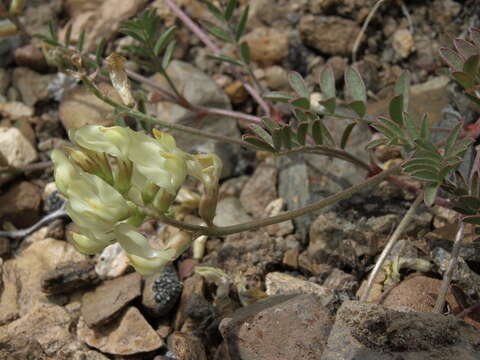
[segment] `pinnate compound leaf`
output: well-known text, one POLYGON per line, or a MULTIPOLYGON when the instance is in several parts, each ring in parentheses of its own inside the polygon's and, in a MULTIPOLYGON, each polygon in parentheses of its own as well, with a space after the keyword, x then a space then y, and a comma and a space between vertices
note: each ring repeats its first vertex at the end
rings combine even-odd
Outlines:
POLYGON ((348 106, 361 118, 363 118, 365 116, 366 112, 366 106, 365 102, 361 101, 354 101, 348 104, 348 106))
POLYGON ((308 98, 300 97, 290 101, 290 103, 291 105, 304 110, 310 110, 310 102, 308 98))
POLYGON ((475 86, 475 81, 473 77, 468 74, 464 72, 459 71, 457 72, 452 72, 453 77, 463 88, 467 90, 470 89, 475 86))
POLYGON ((324 143, 324 138, 323 129, 321 125, 321 120, 317 120, 312 123, 312 127, 311 132, 312 130, 312 136, 316 144, 321 145, 324 143))
POLYGON ((288 103, 294 99, 293 96, 286 94, 278 92, 268 92, 264 94, 264 98, 265 98, 268 100, 276 102, 288 103))
POLYGON ((334 113, 336 108, 336 99, 335 97, 331 97, 331 98, 324 100, 320 101, 320 105, 321 104, 326 108, 327 112, 332 113, 334 113))
POLYGON ((173 40, 168 45, 164 53, 164 55, 162 61, 162 65, 163 69, 167 69, 171 61, 173 54, 174 49, 175 49, 176 42, 177 41, 173 40))
POLYGON ((232 38, 230 33, 224 29, 216 25, 209 22, 204 21, 202 24, 206 29, 206 30, 219 39, 229 43, 232 42, 232 38))
POLYGON ((473 77, 475 77, 479 70, 480 59, 480 55, 476 54, 469 57, 465 62, 463 68, 463 72, 464 72, 473 77))
POLYGON ((243 64, 240 60, 224 55, 208 55, 210 58, 224 62, 226 62, 237 65, 242 66, 243 66, 243 64))
POLYGON ((383 138, 385 139, 380 139, 374 140, 370 142, 366 145, 366 150, 372 150, 379 146, 387 144, 389 142, 388 139, 387 139, 383 138))
POLYGON ((214 16, 219 20, 223 22, 226 20, 221 10, 208 0, 200 0, 200 2, 204 3, 207 7, 210 13, 214 16))
POLYGON ((237 4, 237 1, 235 0, 229 0, 226 7, 224 15, 226 21, 229 22, 232 17, 237 4))
POLYGON ((273 146, 273 141, 271 136, 266 130, 259 126, 255 124, 253 124, 249 126, 252 131, 257 135, 264 141, 270 145, 273 146))
POLYGON ((242 59, 245 63, 246 65, 250 65, 251 61, 251 57, 250 48, 247 42, 242 42, 240 45, 240 54, 242 59))
POLYGON ((404 71, 397 80, 396 84, 394 89, 395 95, 402 95, 403 97, 403 111, 407 111, 408 110, 410 95, 410 72, 408 71, 404 71))
POLYGON ((307 122, 303 122, 301 123, 300 123, 297 129, 297 140, 302 146, 306 144, 306 136, 308 132, 309 128, 309 123, 307 122))

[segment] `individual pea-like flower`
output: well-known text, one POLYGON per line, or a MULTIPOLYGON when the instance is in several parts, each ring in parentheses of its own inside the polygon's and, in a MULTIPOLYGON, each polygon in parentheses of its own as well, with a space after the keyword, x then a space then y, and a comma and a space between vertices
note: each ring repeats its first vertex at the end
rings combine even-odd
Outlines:
POLYGON ((199 213, 201 217, 208 225, 212 225, 213 219, 215 215, 218 198, 219 181, 222 170, 222 163, 220 158, 214 154, 201 154, 197 155, 192 155, 187 161, 187 170, 188 174, 198 179, 204 185, 204 193, 202 196, 199 206, 199 213))
POLYGON ((137 171, 141 174, 149 181, 173 195, 176 195, 180 187, 183 183, 186 177, 186 164, 183 155, 184 153, 175 147, 171 147, 171 140, 162 142, 141 133, 133 133, 133 140, 134 146, 131 146, 128 157, 134 164, 137 171))
POLYGON ((132 266, 134 267, 136 271, 143 275, 149 275, 158 272, 166 265, 174 260, 177 255, 177 251, 173 248, 159 249, 155 249, 150 246, 147 239, 132 226, 126 223, 122 223, 115 228, 115 232, 117 240, 126 253, 132 266))

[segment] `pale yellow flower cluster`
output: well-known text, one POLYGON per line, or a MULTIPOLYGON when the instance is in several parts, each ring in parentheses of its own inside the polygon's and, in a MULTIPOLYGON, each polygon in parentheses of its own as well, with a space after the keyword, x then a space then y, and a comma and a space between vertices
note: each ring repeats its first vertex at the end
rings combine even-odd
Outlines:
POLYGON ((199 155, 191 155, 177 148, 174 138, 168 134, 154 130, 154 137, 123 127, 105 127, 93 125, 69 131, 69 138, 77 147, 53 151, 51 155, 55 168, 55 180, 59 191, 68 199, 67 212, 79 229, 80 233, 72 234, 74 244, 81 253, 92 254, 99 252, 109 244, 118 241, 129 257, 132 264, 138 272, 145 274, 157 271, 180 255, 185 249, 185 235, 174 239, 162 250, 152 248, 145 237, 135 229, 145 220, 141 207, 152 207, 161 212, 166 212, 174 200, 187 175, 193 176, 203 183, 205 191, 200 204, 199 213, 209 225, 214 217, 217 199, 218 183, 222 166, 220 159, 215 154, 199 155))

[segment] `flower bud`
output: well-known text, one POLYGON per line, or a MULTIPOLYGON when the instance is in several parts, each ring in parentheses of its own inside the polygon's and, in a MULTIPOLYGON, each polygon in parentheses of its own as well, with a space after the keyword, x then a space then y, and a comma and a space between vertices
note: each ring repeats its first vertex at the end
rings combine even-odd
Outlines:
POLYGON ((129 107, 134 107, 136 103, 133 97, 131 89, 130 82, 127 75, 125 71, 125 65, 126 59, 120 55, 114 53, 106 58, 106 64, 112 84, 120 96, 124 104, 129 107))

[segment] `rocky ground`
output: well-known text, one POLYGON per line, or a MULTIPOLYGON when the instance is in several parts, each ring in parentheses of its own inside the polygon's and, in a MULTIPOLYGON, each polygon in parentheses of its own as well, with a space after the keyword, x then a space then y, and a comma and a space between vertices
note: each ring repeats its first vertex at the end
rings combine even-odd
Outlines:
MULTIPOLYGON (((64 359, 87 360, 116 359, 195 360, 320 359, 325 360, 480 359, 480 312, 473 307, 480 297, 480 254, 476 237, 467 234, 443 314, 432 313, 440 282, 447 265, 455 230, 455 212, 443 207, 421 208, 378 275, 368 303, 356 301, 375 260, 414 197, 407 190, 386 182, 372 190, 356 195, 316 214, 258 230, 206 240, 204 255, 195 260, 190 251, 160 274, 143 278, 132 270, 122 249, 112 244, 99 256, 80 255, 67 240, 71 222, 60 218, 19 239, 0 238, 0 359, 64 359), (192 271, 197 263, 223 269, 231 279, 230 287, 221 294, 215 284, 192 271), (473 310, 458 317, 466 309, 473 310)), ((0 165, 24 169, 21 173, 0 173, 0 222, 4 228, 27 228, 62 204, 52 182, 49 152, 67 142, 66 130, 88 124, 114 125, 112 109, 98 100, 72 78, 48 66, 40 49, 40 41, 14 36, 0 40, 0 165)), ((413 80, 411 114, 427 113, 432 123, 443 124, 445 108, 461 112, 468 124, 477 120, 480 111, 468 102, 442 72, 437 50, 473 25, 480 26, 478 2, 445 0, 389 1, 380 7, 367 30, 356 57, 369 91, 369 115, 385 113, 393 83, 404 68, 411 71, 413 80)), ((299 71, 316 92, 318 73, 326 63, 332 66, 338 81, 351 60, 352 45, 375 0, 252 0, 247 36, 257 77, 269 90, 288 91, 287 70, 299 71)), ((117 35, 119 22, 139 14, 145 7, 156 7, 166 26, 178 24, 178 47, 168 73, 193 104, 261 113, 240 83, 226 71, 226 67, 207 57, 208 50, 179 22, 163 0, 30 0, 22 18, 31 33, 46 33, 48 20, 56 20, 63 35, 68 25, 72 25, 72 39, 78 39, 81 29, 86 28, 85 51, 93 51, 100 37, 111 37, 110 51, 120 51, 131 39, 117 35)), ((310 155, 279 158, 179 135, 178 142, 186 151, 214 151, 224 159, 225 167, 215 225, 230 225, 296 208, 323 198, 364 180, 366 174, 339 160, 310 155)), ((186 123, 184 112, 160 102, 148 110, 165 120, 184 123, 227 136, 240 137, 246 128, 227 118, 208 118, 186 123)), ((348 149, 368 160, 365 144, 372 139, 372 129, 356 127, 348 149)), ((176 0, 196 22, 211 16, 198 0, 176 0)), ((158 244, 176 229, 150 222, 141 230, 158 244)), ((378 147, 375 156, 384 163, 399 162, 399 149, 378 147)), ((196 212, 180 201, 178 208, 189 222, 199 222, 196 212)), ((342 123, 327 118, 326 122, 341 134, 342 123)), ((101 85, 101 89, 116 96, 110 84, 101 85)), ((280 107, 287 120, 290 115, 280 107)))

